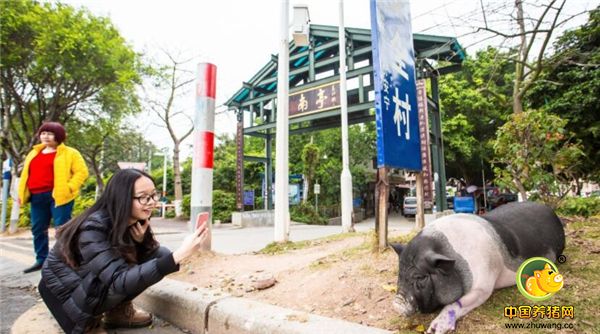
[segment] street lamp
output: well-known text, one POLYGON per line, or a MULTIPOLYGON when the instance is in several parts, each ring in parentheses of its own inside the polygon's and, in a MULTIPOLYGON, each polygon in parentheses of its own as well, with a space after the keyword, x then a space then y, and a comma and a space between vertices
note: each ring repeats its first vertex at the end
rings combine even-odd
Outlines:
MULTIPOLYGON (((289 50, 289 0, 282 0, 281 5, 280 38, 280 51, 278 56, 277 99, 276 142, 275 204, 274 223, 274 242, 287 242, 289 235, 289 225, 290 221, 289 208, 289 146, 289 50)), ((296 6, 294 9, 294 39, 298 46, 308 45, 308 6, 296 6)))
POLYGON ((349 167, 348 125, 347 89, 346 86, 346 45, 343 8, 344 8, 343 0, 339 0, 339 28, 338 32, 339 36, 339 57, 340 61, 339 65, 340 85, 340 103, 342 142, 342 172, 340 177, 341 189, 341 196, 342 226, 343 232, 353 232, 354 230, 352 223, 352 212, 353 208, 352 201, 352 176, 349 167))

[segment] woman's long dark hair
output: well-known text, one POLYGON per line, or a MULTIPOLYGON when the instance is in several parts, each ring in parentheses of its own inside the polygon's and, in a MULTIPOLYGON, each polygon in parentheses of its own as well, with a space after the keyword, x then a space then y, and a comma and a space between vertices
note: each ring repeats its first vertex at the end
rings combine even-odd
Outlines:
POLYGON ((138 249, 145 253, 153 250, 159 246, 149 226, 142 244, 138 248, 130 235, 128 228, 132 213, 132 203, 135 190, 134 185, 139 178, 146 177, 154 182, 151 176, 144 172, 134 169, 123 169, 115 173, 110 179, 103 193, 93 206, 58 229, 57 234, 57 242, 62 259, 73 268, 80 266, 81 257, 78 245, 79 229, 82 223, 88 220, 89 216, 98 211, 104 211, 113 224, 109 231, 109 241, 124 257, 128 263, 136 263, 138 249))

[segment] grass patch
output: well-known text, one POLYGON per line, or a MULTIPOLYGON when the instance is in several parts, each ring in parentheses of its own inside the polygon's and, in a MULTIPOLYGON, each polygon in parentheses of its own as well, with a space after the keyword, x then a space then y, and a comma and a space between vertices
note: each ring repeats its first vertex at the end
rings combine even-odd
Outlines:
POLYGON ((345 233, 336 234, 321 238, 313 240, 309 240, 294 242, 288 241, 283 243, 273 242, 269 244, 262 249, 257 252, 257 254, 273 255, 277 255, 285 253, 294 250, 302 249, 321 245, 326 243, 333 242, 353 237, 361 236, 366 234, 367 232, 351 232, 345 233))

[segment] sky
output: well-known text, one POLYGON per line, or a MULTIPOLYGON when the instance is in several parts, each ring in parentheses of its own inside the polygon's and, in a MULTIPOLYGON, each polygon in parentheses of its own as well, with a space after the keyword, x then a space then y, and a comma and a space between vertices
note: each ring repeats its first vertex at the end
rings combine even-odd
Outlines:
MULTIPOLYGON (((134 49, 147 55, 158 61, 164 61, 165 57, 161 50, 167 50, 181 60, 193 59, 188 64, 188 71, 195 72, 196 63, 209 62, 217 65, 217 88, 216 95, 217 115, 215 123, 215 134, 234 133, 236 120, 234 112, 226 112, 221 105, 226 101, 265 64, 270 60, 271 55, 279 53, 281 0, 65 0, 60 1, 78 7, 85 7, 95 15, 108 17, 134 49)), ((487 45, 508 47, 511 41, 503 41, 484 32, 474 33, 478 27, 488 26, 496 30, 509 31, 506 26, 514 1, 464 0, 411 0, 412 32, 457 37, 460 44, 471 54, 487 45)), ((339 22, 339 0, 289 0, 290 14, 294 5, 308 5, 311 23, 337 26, 339 22)), ((346 27, 370 28, 369 0, 344 0, 344 22, 346 27)), ((141 122, 139 130, 158 147, 173 147, 165 129, 157 127, 158 120, 145 110, 146 117, 138 117, 136 122, 141 122)), ((565 15, 574 15, 597 7, 600 0, 567 0, 564 11, 565 15)), ((193 119, 195 98, 191 88, 178 100, 178 107, 193 119)), ((583 24, 588 19, 585 13, 576 17, 560 29, 566 29, 583 24)), ((190 125, 188 120, 181 116, 177 125, 182 133, 190 125)), ((189 155, 191 142, 189 137, 182 147, 182 157, 189 155)), ((531 7, 525 10, 535 14, 535 9, 531 7)))

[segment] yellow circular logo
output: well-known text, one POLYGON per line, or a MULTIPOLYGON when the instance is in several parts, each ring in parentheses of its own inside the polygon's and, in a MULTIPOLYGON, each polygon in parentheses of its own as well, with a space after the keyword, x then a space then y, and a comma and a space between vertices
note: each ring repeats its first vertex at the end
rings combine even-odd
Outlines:
POLYGON ((542 257, 534 257, 528 259, 522 263, 517 272, 516 277, 516 283, 519 290, 525 297, 533 301, 543 301, 548 299, 562 288, 564 281, 563 276, 559 273, 555 264, 546 258, 542 257))

